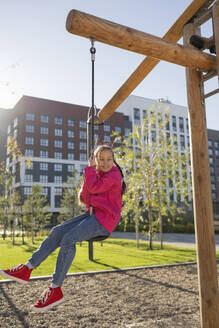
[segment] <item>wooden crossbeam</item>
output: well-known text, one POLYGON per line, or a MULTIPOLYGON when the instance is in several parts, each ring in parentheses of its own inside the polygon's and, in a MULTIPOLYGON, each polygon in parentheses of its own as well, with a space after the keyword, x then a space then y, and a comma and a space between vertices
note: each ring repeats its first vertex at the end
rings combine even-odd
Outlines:
MULTIPOLYGON (((89 38, 92 37, 101 42, 139 53, 148 55, 177 64, 194 68, 198 67, 204 70, 210 70, 216 68, 216 63, 215 56, 209 55, 188 47, 179 45, 177 44, 134 29, 110 22, 102 19, 73 9, 69 14, 66 23, 66 27, 69 32, 75 34, 89 38)), ((149 71, 159 62, 153 58, 149 71)), ((99 115, 101 119, 105 120, 106 118, 99 115)))

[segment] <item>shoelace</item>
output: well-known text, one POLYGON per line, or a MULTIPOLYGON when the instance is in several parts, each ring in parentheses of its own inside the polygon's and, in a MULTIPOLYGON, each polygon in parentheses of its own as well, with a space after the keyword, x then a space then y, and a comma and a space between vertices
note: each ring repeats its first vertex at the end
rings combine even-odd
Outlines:
POLYGON ((13 266, 11 270, 9 271, 15 272, 20 270, 23 266, 23 264, 21 264, 13 266))
POLYGON ((40 298, 40 300, 41 304, 45 304, 47 301, 52 292, 52 290, 48 288, 44 293, 43 292, 40 298))

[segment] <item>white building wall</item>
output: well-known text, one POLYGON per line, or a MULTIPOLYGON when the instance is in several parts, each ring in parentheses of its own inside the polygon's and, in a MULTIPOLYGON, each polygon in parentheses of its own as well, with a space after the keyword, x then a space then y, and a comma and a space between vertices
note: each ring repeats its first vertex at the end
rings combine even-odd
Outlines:
MULTIPOLYGON (((188 111, 187 107, 174 104, 172 104, 169 100, 161 99, 156 100, 133 95, 131 95, 119 106, 117 110, 125 115, 129 116, 129 118, 132 123, 132 130, 135 124, 140 124, 143 119, 143 111, 152 111, 159 107, 165 111, 169 112, 170 122, 170 128, 169 132, 171 137, 177 137, 178 141, 178 149, 179 153, 182 151, 181 146, 181 136, 184 136, 185 144, 185 148, 189 148, 190 143, 189 138, 189 131, 187 127, 188 125, 188 111), (140 122, 136 122, 134 118, 134 108, 140 109, 140 122), (179 118, 183 118, 184 128, 184 132, 181 132, 180 129, 179 118), (177 117, 176 118, 176 131, 174 131, 173 126, 173 116, 177 117)), ((190 170, 188 162, 187 176, 190 183, 190 193, 192 189, 190 178, 190 170)), ((174 197, 176 201, 176 193, 174 197)))

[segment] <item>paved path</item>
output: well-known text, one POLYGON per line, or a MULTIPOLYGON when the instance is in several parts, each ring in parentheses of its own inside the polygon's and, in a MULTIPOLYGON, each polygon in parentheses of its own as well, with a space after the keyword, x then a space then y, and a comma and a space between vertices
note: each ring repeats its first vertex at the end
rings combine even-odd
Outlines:
MULTIPOLYGON (((196 247, 195 242, 195 235, 193 234, 164 233, 163 236, 164 243, 167 244, 179 246, 184 247, 194 248, 196 247)), ((111 237, 118 238, 131 239, 135 239, 136 237, 135 233, 133 232, 113 232, 111 237)), ((219 234, 215 234, 215 238, 216 250, 219 251, 219 234)), ((148 236, 146 235, 140 234, 140 240, 148 240, 148 236)), ((157 240, 159 241, 159 233, 157 236, 158 239, 155 239, 154 238, 155 243, 157 240)))

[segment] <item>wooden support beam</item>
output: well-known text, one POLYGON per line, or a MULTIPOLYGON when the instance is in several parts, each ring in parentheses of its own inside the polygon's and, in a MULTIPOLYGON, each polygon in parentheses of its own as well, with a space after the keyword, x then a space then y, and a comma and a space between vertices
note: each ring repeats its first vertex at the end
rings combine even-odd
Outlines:
MULTIPOLYGON (((208 144, 205 107, 203 98, 202 83, 202 73, 194 69, 186 68, 187 89, 189 112, 191 150, 193 197, 197 253, 200 300, 201 328, 219 328, 219 299, 216 264, 216 256, 214 232, 213 217, 210 174, 208 150, 208 144)), ((194 25, 189 23, 184 29, 184 40, 187 41, 191 35, 195 34, 194 25)))
POLYGON ((217 57, 216 58, 217 67, 218 77, 219 79, 219 1, 218 1, 214 4, 213 9, 213 22, 214 34, 216 50, 217 57))
POLYGON ((67 20, 67 28, 69 32, 78 35, 89 38, 93 38, 98 41, 114 46, 141 54, 164 60, 176 64, 192 68, 199 68, 207 71, 216 68, 216 61, 214 56, 199 51, 199 50, 180 45, 160 38, 147 33, 136 30, 129 27, 120 25, 92 15, 75 10, 72 10, 69 14, 67 20))

